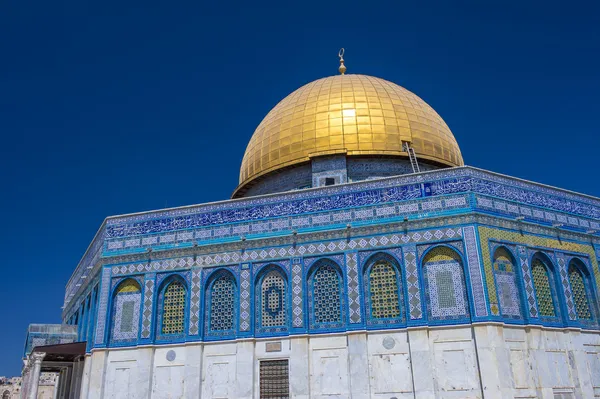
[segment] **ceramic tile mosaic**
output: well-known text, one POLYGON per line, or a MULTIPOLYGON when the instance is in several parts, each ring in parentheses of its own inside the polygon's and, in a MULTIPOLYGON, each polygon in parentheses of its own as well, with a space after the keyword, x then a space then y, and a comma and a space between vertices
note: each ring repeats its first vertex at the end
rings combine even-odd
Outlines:
POLYGON ((360 323, 362 319, 361 314, 361 297, 359 288, 359 284, 358 261, 356 252, 351 252, 346 254, 346 265, 347 285, 348 299, 350 323, 360 323))
POLYGON ((433 319, 442 320, 458 319, 468 317, 469 315, 466 299, 467 298, 462 267, 459 262, 446 260, 440 260, 425 263, 426 289, 428 296, 428 307, 429 317, 433 319))
POLYGON ((292 302, 293 326, 297 328, 303 327, 304 323, 304 311, 303 288, 303 262, 301 258, 292 258, 292 302))
POLYGON ((113 305, 113 318, 111 339, 116 342, 127 341, 135 341, 138 337, 138 331, 140 314, 141 294, 139 287, 137 292, 126 291, 122 293, 118 293, 115 297, 113 305))
POLYGON ((486 297, 484 287, 484 278, 482 274, 482 268, 479 259, 478 245, 474 226, 463 227, 463 234, 467 251, 467 262, 470 278, 471 288, 473 295, 475 314, 478 317, 483 317, 488 315, 487 308, 486 297))
POLYGON ((106 321, 110 288, 111 268, 106 268, 102 270, 101 289, 98 308, 98 315, 96 329, 95 344, 100 345, 104 344, 106 321))
POLYGON ((240 331, 250 331, 250 322, 251 318, 250 316, 251 308, 250 301, 251 293, 250 268, 250 264, 246 263, 241 265, 240 278, 240 288, 241 286, 240 295, 240 331))
POLYGON ((192 271, 191 283, 190 302, 189 331, 189 335, 198 335, 199 333, 200 307, 201 293, 201 285, 202 277, 201 279, 202 269, 194 268, 192 271))
POLYGON ((404 262, 406 269, 407 290, 408 294, 409 314, 411 320, 417 320, 422 318, 423 314, 421 303, 421 285, 420 278, 417 266, 417 257, 416 246, 412 245, 404 247, 404 262))
POLYGON ((144 288, 144 298, 142 318, 142 327, 141 338, 146 339, 150 337, 152 325, 152 321, 154 305, 154 291, 156 274, 150 273, 145 275, 144 288))

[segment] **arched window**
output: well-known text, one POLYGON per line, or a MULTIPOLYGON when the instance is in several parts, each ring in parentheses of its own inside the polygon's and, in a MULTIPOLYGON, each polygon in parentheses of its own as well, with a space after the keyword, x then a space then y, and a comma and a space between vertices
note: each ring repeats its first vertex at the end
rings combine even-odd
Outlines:
POLYGON ((117 342, 128 342, 137 340, 138 334, 140 313, 141 297, 141 289, 139 283, 133 279, 126 279, 120 283, 115 292, 113 300, 112 327, 112 341, 117 342))
POLYGON ((397 267, 393 261, 385 256, 379 254, 371 258, 365 271, 367 307, 367 311, 369 315, 369 321, 378 324, 397 321, 402 317, 401 308, 402 299, 399 281, 399 275, 397 267))
POLYGON ((425 288, 427 299, 427 309, 429 318, 433 320, 443 320, 465 318, 469 316, 469 309, 463 268, 460 256, 453 250, 444 246, 439 246, 430 250, 426 255, 423 261, 425 288))
POLYGON ((500 247, 494 253, 493 267, 495 280, 498 293, 500 308, 502 316, 509 318, 518 319, 522 319, 521 304, 517 283, 515 271, 515 264, 513 256, 506 248, 500 247))
POLYGON ((531 268, 534 288, 540 316, 549 317, 556 317, 555 306, 553 301, 548 268, 540 259, 534 258, 532 262, 532 266, 531 268))
POLYGON ((318 261, 309 280, 309 306, 311 306, 311 326, 316 327, 337 327, 341 326, 343 320, 342 315, 342 291, 341 276, 336 265, 332 262, 328 260, 318 261))
POLYGON ((569 266, 568 274, 576 312, 578 319, 588 320, 592 319, 592 315, 590 309, 587 290, 585 282, 586 276, 584 276, 579 265, 572 261, 569 266))
POLYGON ((235 325, 235 281, 233 276, 227 272, 219 272, 210 289, 210 312, 209 316, 210 322, 210 330, 217 332, 224 332, 233 330, 235 325))
POLYGON ((257 303, 260 307, 260 311, 256 313, 260 314, 260 321, 259 326, 264 328, 267 327, 281 327, 287 325, 286 300, 286 283, 281 273, 276 270, 269 270, 259 281, 261 286, 257 288, 257 303))
POLYGON ((2 396, 2 399, 10 399, 10 393, 7 389, 6 392, 5 390, 2 396))
POLYGON ((178 281, 173 281, 165 288, 162 300, 162 313, 161 334, 165 335, 182 334, 184 331, 185 317, 186 289, 182 282, 178 281))

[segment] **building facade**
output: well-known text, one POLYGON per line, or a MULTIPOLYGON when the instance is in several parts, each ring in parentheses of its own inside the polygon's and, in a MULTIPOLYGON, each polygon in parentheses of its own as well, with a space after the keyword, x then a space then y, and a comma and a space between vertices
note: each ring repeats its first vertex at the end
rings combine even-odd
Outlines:
POLYGON ((600 281, 600 199, 465 166, 454 136, 439 115, 420 98, 395 84, 377 78, 343 74, 315 81, 290 94, 269 113, 254 133, 242 162, 240 182, 231 200, 106 218, 67 285, 62 322, 77 327, 77 341, 86 341, 84 360, 73 397, 98 398, 600 398, 600 338, 598 297, 600 281))

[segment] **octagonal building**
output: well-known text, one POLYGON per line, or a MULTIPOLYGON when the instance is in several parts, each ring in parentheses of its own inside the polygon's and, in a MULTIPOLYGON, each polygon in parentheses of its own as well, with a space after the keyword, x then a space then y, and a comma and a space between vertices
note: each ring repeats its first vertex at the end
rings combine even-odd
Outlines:
POLYGON ((467 166, 454 135, 441 117, 419 97, 394 83, 370 76, 343 73, 311 82, 288 95, 268 113, 251 137, 241 164, 240 178, 231 200, 106 218, 67 284, 61 330, 77 335, 65 343, 50 334, 27 339, 23 392, 31 394, 36 388, 36 373, 51 370, 60 373, 58 396, 78 398, 257 398, 398 398, 600 398, 600 346, 599 315, 600 199, 467 166))

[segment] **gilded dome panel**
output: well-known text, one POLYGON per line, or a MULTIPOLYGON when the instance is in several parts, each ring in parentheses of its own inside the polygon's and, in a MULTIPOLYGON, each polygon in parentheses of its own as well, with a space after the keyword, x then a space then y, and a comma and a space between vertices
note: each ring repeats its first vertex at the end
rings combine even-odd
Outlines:
POLYGON ((448 166, 461 166, 463 162, 459 147, 451 131, 442 119, 427 103, 411 92, 395 84, 382 79, 363 75, 338 75, 313 81, 293 92, 273 108, 258 126, 247 147, 242 163, 240 174, 240 186, 260 176, 278 169, 305 162, 314 156, 341 153, 349 155, 394 155, 407 156, 406 152, 402 151, 402 141, 410 142, 418 158, 426 159, 448 166))

